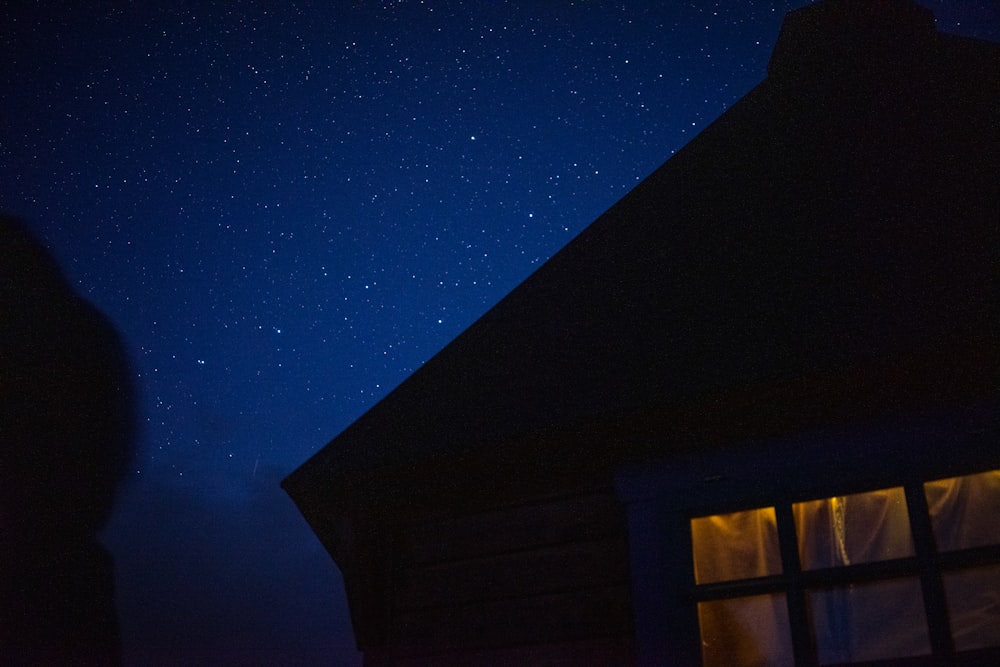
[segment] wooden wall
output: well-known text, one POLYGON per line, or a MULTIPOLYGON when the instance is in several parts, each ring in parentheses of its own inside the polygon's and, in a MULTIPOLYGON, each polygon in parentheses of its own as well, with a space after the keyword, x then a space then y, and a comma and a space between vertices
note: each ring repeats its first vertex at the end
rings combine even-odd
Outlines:
POLYGON ((625 511, 609 489, 444 514, 411 516, 400 520, 395 531, 387 645, 382 655, 369 654, 366 663, 410 666, 457 664, 584 665, 626 664, 630 661, 632 628, 625 511))

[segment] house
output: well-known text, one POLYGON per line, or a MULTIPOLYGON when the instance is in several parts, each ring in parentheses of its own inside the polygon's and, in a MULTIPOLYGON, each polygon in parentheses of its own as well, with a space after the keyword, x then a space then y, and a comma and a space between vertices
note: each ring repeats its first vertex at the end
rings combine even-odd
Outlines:
POLYGON ((484 316, 282 483, 344 574, 357 641, 368 665, 923 665, 1000 664, 1000 459, 997 273, 1000 244, 1000 45, 937 33, 931 13, 909 0, 825 0, 788 14, 763 81, 484 316))

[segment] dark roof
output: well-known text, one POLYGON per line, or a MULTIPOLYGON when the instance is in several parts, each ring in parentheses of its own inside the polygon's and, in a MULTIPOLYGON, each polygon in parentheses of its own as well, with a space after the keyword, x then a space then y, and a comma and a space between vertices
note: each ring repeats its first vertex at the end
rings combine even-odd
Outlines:
MULTIPOLYGON (((822 421, 980 395, 997 378, 995 286, 1000 212, 1000 46, 936 33, 930 13, 909 1, 828 0, 787 15, 766 79, 467 330, 288 478, 283 484, 298 501, 319 491, 330 501, 363 502, 389 494, 376 488, 424 463, 499 454, 514 441, 535 452, 544 435, 572 430, 581 437, 561 457, 621 459, 665 452, 684 438, 633 439, 611 445, 606 439, 639 415, 660 415, 641 423, 690 431, 695 420, 722 437, 732 429, 713 423, 723 405, 732 422, 758 414, 765 397, 822 421)), ((795 421, 786 410, 754 428, 789 427, 795 421)))

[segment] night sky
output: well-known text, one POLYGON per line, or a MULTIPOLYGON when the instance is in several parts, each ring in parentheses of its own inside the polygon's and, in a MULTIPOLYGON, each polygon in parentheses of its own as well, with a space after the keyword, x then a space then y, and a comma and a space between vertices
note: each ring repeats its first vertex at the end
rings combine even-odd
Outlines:
MULTIPOLYGON (((13 0, 0 9, 0 210, 24 219, 50 249, 75 287, 117 323, 138 376, 141 434, 130 478, 103 539, 115 555, 125 655, 129 664, 358 664, 340 575, 278 483, 375 403, 763 78, 784 13, 804 2, 619 2, 565 0, 448 2, 25 2, 13 0)), ((993 0, 928 2, 942 31, 1000 41, 1000 6, 993 0)))

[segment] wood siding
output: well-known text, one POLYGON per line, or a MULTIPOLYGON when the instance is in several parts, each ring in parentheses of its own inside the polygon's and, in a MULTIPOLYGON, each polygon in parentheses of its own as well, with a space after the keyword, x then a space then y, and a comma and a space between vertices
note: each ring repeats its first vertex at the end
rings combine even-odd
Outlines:
POLYGON ((400 523, 395 543, 390 652, 396 659, 391 664, 427 664, 426 660, 473 658, 481 665, 483 656, 492 655, 502 661, 500 653, 482 653, 482 649, 504 647, 537 657, 543 664, 561 664, 558 656, 579 657, 581 651, 615 656, 604 664, 614 664, 625 659, 630 649, 631 608, 624 510, 610 491, 601 491, 447 516, 411 518, 400 523))

